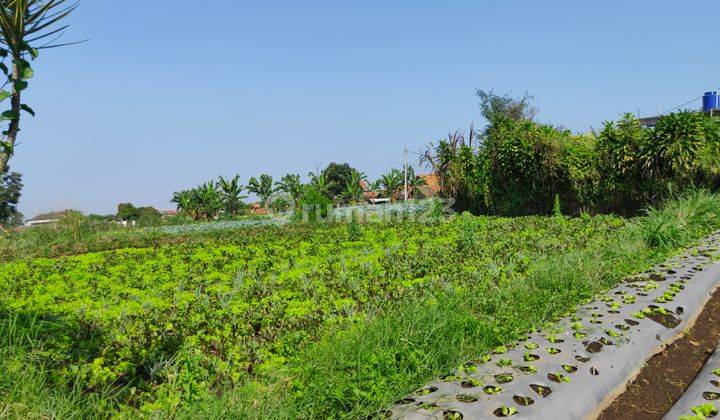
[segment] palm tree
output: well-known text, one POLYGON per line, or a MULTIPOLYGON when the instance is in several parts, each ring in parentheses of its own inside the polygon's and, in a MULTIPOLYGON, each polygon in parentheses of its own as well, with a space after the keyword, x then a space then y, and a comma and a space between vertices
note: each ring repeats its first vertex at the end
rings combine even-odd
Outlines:
POLYGON ((287 174, 279 181, 275 183, 276 187, 276 191, 282 192, 288 195, 291 199, 297 208, 301 195, 302 197, 303 187, 299 174, 287 174))
POLYGON ((266 174, 260 174, 259 181, 254 177, 250 178, 249 183, 247 187, 248 192, 255 194, 260 198, 262 207, 266 207, 268 203, 268 200, 272 195, 275 192, 273 188, 273 180, 271 176, 266 174))
POLYGON ((310 184, 319 192, 327 197, 331 198, 331 191, 335 183, 332 181, 327 180, 324 173, 315 173, 309 172, 308 175, 310 178, 310 184))
POLYGON ((469 137, 466 142, 465 133, 457 129, 454 133, 448 134, 447 139, 440 140, 437 144, 431 142, 425 149, 420 158, 420 162, 430 169, 438 176, 440 184, 440 189, 447 195, 454 195, 457 180, 453 176, 453 166, 457 160, 459 152, 464 146, 473 147, 473 141, 478 135, 471 124, 469 137))
POLYGON ((242 194, 243 188, 239 183, 240 176, 238 174, 230 180, 224 178, 221 175, 217 184, 220 188, 221 192, 221 201, 224 207, 225 212, 232 214, 238 214, 239 210, 242 208, 243 204, 242 200, 248 197, 243 195, 242 194))
POLYGON ((21 110, 33 115, 35 111, 21 102, 21 92, 29 86, 27 80, 33 76, 33 71, 27 58, 37 59, 39 49, 56 47, 67 44, 52 44, 55 40, 46 41, 49 36, 59 37, 68 25, 57 27, 58 23, 78 7, 78 3, 64 0, 3 0, 0 4, 0 53, 11 60, 12 64, 10 70, 4 63, 0 68, 7 78, 6 85, 11 86, 10 93, 3 91, 3 99, 10 97, 10 109, 2 113, 2 120, 9 120, 9 124, 0 141, 0 175, 6 172, 9 159, 13 154, 20 128, 21 110))

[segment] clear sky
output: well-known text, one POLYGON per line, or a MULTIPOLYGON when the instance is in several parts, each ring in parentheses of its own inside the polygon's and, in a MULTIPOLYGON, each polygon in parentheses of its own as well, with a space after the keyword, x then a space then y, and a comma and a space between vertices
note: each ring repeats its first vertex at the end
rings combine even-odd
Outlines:
POLYGON ((295 1, 83 0, 64 40, 91 39, 85 44, 42 52, 26 100, 37 112, 35 120, 26 119, 12 169, 23 173, 25 184, 20 210, 29 218, 42 211, 72 207, 86 212, 113 213, 119 201, 170 209, 171 192, 223 175, 241 174, 242 182, 265 171, 276 178, 290 172, 303 174, 334 161, 351 163, 374 178, 392 166, 401 167, 403 146, 413 150, 456 129, 482 125, 474 88, 535 95, 540 120, 583 132, 628 110, 646 115, 666 110, 720 86, 720 57, 718 50, 720 7, 719 0, 501 1, 378 1, 295 1))

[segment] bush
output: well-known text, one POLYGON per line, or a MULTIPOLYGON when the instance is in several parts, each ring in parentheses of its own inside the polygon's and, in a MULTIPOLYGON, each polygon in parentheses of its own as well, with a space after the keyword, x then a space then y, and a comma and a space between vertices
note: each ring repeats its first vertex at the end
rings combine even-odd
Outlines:
POLYGON ((308 222, 313 223, 327 219, 332 210, 332 201, 324 194, 312 185, 306 185, 300 200, 298 208, 296 208, 293 217, 293 221, 300 222, 308 222))
POLYGON ((579 214, 586 211, 634 215, 647 206, 657 206, 667 198, 699 186, 716 192, 720 187, 720 118, 714 118, 702 113, 683 111, 661 117, 655 128, 644 128, 634 115, 626 114, 616 122, 607 122, 598 134, 574 135, 566 130, 535 122, 528 118, 511 118, 502 112, 491 113, 490 123, 481 134, 472 132, 468 142, 461 136, 452 136, 428 148, 423 158, 440 177, 444 195, 455 198, 458 211, 468 210, 477 214, 522 215, 551 213, 556 195, 561 201, 565 214, 579 214), (479 137, 480 141, 472 144, 472 137, 479 137))

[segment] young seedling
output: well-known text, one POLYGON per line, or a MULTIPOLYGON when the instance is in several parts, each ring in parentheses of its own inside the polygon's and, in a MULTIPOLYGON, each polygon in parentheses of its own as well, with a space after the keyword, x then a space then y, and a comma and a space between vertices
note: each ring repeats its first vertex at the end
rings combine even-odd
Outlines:
POLYGON ((608 336, 615 338, 619 337, 620 335, 619 333, 613 330, 609 330, 609 329, 605 331, 608 336))
POLYGON ((459 420, 463 418, 462 414, 460 412, 454 411, 444 412, 444 419, 449 420, 459 420))
POLYGON ((510 382, 514 379, 512 374, 497 374, 499 375, 495 375, 495 379, 497 382, 501 384, 510 382))
POLYGON ((528 342, 530 343, 525 344, 525 348, 529 350, 533 350, 539 348, 539 345, 533 342, 528 342))
POLYGON ((415 394, 420 396, 427 395, 433 392, 437 391, 437 388, 432 386, 428 387, 425 387, 418 390, 417 390, 415 394))
POLYGON ((529 365, 523 365, 518 367, 517 369, 524 373, 529 374, 535 373, 537 372, 537 368, 533 365, 531 364, 527 364, 529 365))
POLYGON ((473 373, 477 371, 477 366, 472 363, 468 363, 459 367, 457 370, 462 373, 473 373))
POLYGON ((494 414, 499 417, 508 417, 517 414, 517 409, 514 407, 502 406, 494 411, 494 414))
POLYGON ((554 344, 556 343, 560 343, 564 341, 558 338, 557 338, 555 334, 549 334, 546 339, 549 340, 547 341, 554 344))
POLYGON ((502 390, 500 387, 492 385, 488 385, 483 388, 484 392, 489 395, 494 395, 498 394, 503 391, 502 390))
POLYGON ((571 328, 576 331, 581 331, 584 327, 582 323, 583 322, 576 321, 571 324, 571 328))
POLYGON ((643 319, 647 316, 641 311, 639 311, 632 314, 633 317, 639 319, 643 319))
POLYGON ((535 361, 539 359, 539 356, 534 354, 532 354, 529 352, 525 352, 524 356, 523 357, 526 362, 528 362, 535 361))
POLYGON ((577 367, 567 364, 563 364, 562 367, 567 373, 573 373, 577 371, 577 367))
POLYGON ((552 373, 548 374, 548 379, 555 382, 562 383, 568 383, 571 381, 570 377, 557 372, 552 373))
POLYGON ((480 381, 472 377, 468 377, 461 382, 461 387, 466 388, 473 388, 481 386, 482 384, 480 381))
POLYGON ((557 354, 561 352, 560 349, 554 348, 548 348, 547 351, 550 355, 554 355, 557 354))
POLYGON ((700 419, 704 419, 716 416, 718 414, 718 410, 713 403, 706 403, 698 406, 692 407, 691 411, 697 415, 700 419))
POLYGON ((498 367, 502 367, 511 366, 512 364, 512 360, 507 358, 504 358, 497 361, 496 364, 498 367))
POLYGON ((502 345, 497 347, 493 350, 493 354, 502 354, 507 353, 508 350, 506 346, 502 345))
POLYGON ((636 298, 635 296, 628 293, 627 293, 625 294, 624 294, 622 299, 624 304, 632 304, 636 302, 636 298))

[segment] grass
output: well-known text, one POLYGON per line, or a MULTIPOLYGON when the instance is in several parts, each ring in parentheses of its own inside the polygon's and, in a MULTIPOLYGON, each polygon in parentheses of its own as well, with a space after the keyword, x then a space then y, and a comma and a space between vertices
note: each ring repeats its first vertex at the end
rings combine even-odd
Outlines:
MULTIPOLYGON (((625 276, 647 269, 720 227, 720 197, 702 192, 693 192, 630 222, 608 223, 603 230, 583 232, 581 221, 552 218, 553 223, 567 223, 580 229, 575 234, 584 238, 581 244, 565 243, 561 235, 552 247, 533 253, 524 246, 501 241, 513 231, 513 240, 538 242, 538 234, 522 229, 535 218, 504 219, 504 233, 485 230, 492 219, 463 217, 454 225, 457 230, 451 241, 455 269, 449 269, 426 289, 368 307, 364 315, 356 322, 324 325, 315 338, 290 355, 285 363, 268 372, 225 383, 190 404, 180 404, 171 409, 158 407, 154 415, 184 418, 325 418, 378 416, 394 401, 416 389, 424 383, 521 336, 530 329, 542 326, 610 287, 625 276), (476 259, 478 252, 489 252, 488 259, 476 259), (483 246, 486 241, 499 244, 494 249, 483 246)), ((58 367, 46 363, 53 328, 63 327, 10 315, 0 326, 0 343, 0 371, 9 373, 0 378, 0 411, 11 417, 102 417, 119 409, 112 392, 81 393, 75 389, 48 386, 58 367)), ((597 229, 597 225, 588 223, 586 229, 597 229)), ((134 416, 142 414, 132 410, 125 413, 134 416)))
POLYGON ((94 416, 97 401, 104 398, 109 400, 109 396, 100 394, 86 398, 79 389, 65 389, 49 385, 52 369, 47 366, 41 337, 59 326, 47 322, 41 321, 34 317, 25 317, 18 315, 13 315, 0 320, 0 371, 2 375, 0 381, 0 418, 85 418, 94 416))

